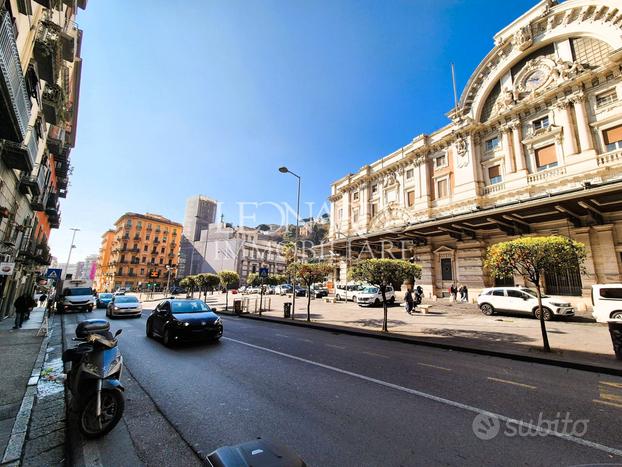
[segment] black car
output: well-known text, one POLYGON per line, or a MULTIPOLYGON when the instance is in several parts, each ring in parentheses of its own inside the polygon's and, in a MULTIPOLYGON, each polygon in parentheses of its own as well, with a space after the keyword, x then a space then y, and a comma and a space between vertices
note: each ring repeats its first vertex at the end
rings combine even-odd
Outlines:
POLYGON ((151 338, 157 335, 161 337, 165 345, 169 346, 176 342, 184 341, 207 340, 205 339, 219 340, 223 333, 222 321, 206 303, 200 300, 175 299, 171 298, 160 302, 148 318, 146 324, 146 335, 151 338))
POLYGON ((174 286, 170 289, 170 293, 173 295, 181 294, 185 294, 186 292, 186 290, 182 287, 178 286, 174 286))

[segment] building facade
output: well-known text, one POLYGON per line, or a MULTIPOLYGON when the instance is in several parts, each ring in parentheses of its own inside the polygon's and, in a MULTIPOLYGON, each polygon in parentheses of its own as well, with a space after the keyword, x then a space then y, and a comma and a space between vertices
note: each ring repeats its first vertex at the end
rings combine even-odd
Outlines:
POLYGON ((148 214, 126 213, 115 222, 115 230, 107 231, 103 236, 102 245, 98 262, 98 272, 96 276, 96 287, 98 291, 112 291, 122 287, 134 290, 141 288, 145 288, 147 283, 154 284, 156 288, 164 288, 170 278, 170 284, 175 279, 177 272, 182 225, 157 214, 148 214))
MULTIPOLYGON (((617 0, 568 0, 560 3, 548 0, 541 2, 494 36, 494 47, 470 77, 456 108, 447 113, 452 122, 431 134, 421 134, 393 153, 333 183, 331 193, 330 249, 341 256, 341 280, 352 258, 384 255, 416 260, 423 268, 422 284, 427 293, 442 297, 453 282, 465 284, 474 292, 486 286, 506 284, 489 276, 482 267, 488 245, 519 236, 559 233, 585 243, 588 254, 585 272, 547 272, 544 285, 548 294, 567 296, 576 302, 587 302, 592 283, 621 282, 622 262, 622 10, 617 0)), ((517 277, 505 283, 525 283, 524 278, 517 277)))
POLYGON ((199 272, 199 266, 204 260, 201 254, 202 250, 197 244, 201 239, 201 233, 207 230, 209 225, 216 222, 216 218, 218 206, 218 202, 202 195, 198 195, 188 199, 186 203, 183 231, 181 243, 181 251, 179 271, 182 276, 195 274, 199 272))
POLYGON ((217 273, 224 270, 236 271, 240 277, 240 284, 245 285, 249 274, 258 273, 260 268, 268 268, 270 274, 284 274, 286 269, 286 262, 283 252, 282 244, 265 237, 257 229, 241 227, 231 227, 224 223, 215 223, 209 225, 207 230, 202 231, 201 238, 196 244, 197 249, 201 251, 201 263, 196 265, 197 273, 217 273))
POLYGON ((0 277, 0 318, 5 317, 11 312, 15 297, 30 289, 37 274, 44 271, 50 260, 48 242, 51 230, 60 226, 60 212, 59 199, 66 197, 70 170, 70 153, 76 142, 77 121, 82 61, 80 53, 82 34, 75 21, 78 8, 85 9, 86 0, 43 1, 39 0, 0 0, 0 151, 0 260, 13 266, 11 274, 0 277))

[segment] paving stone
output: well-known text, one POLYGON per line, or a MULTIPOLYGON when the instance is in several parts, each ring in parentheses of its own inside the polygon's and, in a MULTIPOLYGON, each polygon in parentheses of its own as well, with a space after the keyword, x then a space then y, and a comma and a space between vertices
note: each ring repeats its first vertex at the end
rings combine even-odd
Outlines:
POLYGON ((53 423, 35 428, 31 428, 28 434, 28 439, 29 441, 45 435, 51 432, 63 429, 65 428, 65 421, 58 421, 53 423))
POLYGON ((50 432, 45 435, 41 436, 26 443, 24 456, 25 458, 34 456, 56 447, 64 445, 65 437, 64 429, 54 431, 50 432))
POLYGON ((65 450, 64 446, 59 446, 54 448, 23 459, 22 467, 57 466, 61 466, 65 464, 65 450))

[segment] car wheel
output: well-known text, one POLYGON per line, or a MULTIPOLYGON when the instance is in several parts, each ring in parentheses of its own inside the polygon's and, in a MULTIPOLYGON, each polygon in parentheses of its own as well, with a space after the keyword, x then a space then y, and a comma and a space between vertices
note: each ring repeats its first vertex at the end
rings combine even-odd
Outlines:
POLYGON ((380 305, 380 300, 376 298, 374 302, 374 306, 376 306, 380 305))
POLYGON ((485 303, 480 306, 480 309, 484 315, 489 316, 493 315, 495 312, 494 308, 492 305, 485 303))
POLYGON ((172 337, 171 337, 169 329, 167 329, 164 331, 163 338, 163 344, 168 347, 171 347, 172 345, 172 337))
POLYGON ((616 312, 612 313, 610 319, 618 320, 622 320, 622 311, 614 311, 616 312))
POLYGON ((336 301, 341 301, 341 297, 340 295, 336 295, 335 297, 336 301))
POLYGON ((389 304, 393 305, 395 302, 395 297, 391 297, 388 301, 389 304))
MULTIPOLYGON (((549 308, 543 307, 542 308, 544 316, 544 321, 549 321, 553 319, 553 314, 552 312, 549 308)), ((539 308, 535 308, 534 314, 535 318, 539 320, 540 318, 540 312, 539 308)))
POLYGON ((150 321, 147 321, 146 326, 146 335, 148 338, 152 338, 154 337, 153 333, 152 324, 150 321))

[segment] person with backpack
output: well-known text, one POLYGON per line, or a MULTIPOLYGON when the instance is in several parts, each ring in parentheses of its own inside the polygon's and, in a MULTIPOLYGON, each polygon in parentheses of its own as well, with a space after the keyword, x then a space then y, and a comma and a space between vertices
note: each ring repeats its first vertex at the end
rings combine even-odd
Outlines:
POLYGON ((29 314, 32 309, 36 304, 36 303, 28 293, 24 293, 16 299, 14 303, 15 311, 15 324, 13 329, 17 329, 22 328, 23 321, 26 319, 29 319, 29 314))

